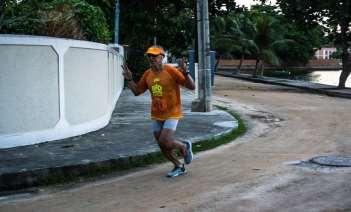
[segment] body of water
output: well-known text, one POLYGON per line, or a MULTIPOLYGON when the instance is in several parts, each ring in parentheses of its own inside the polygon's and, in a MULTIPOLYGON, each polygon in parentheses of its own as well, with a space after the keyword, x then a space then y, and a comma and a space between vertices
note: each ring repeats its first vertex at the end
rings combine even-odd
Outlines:
MULTIPOLYGON (((331 85, 337 86, 339 82, 339 77, 341 73, 341 70, 339 70, 334 71, 314 71, 305 75, 296 76, 295 79, 300 80, 313 82, 322 84, 331 85)), ((351 75, 350 75, 347 80, 346 83, 346 87, 347 87, 351 88, 351 75)))

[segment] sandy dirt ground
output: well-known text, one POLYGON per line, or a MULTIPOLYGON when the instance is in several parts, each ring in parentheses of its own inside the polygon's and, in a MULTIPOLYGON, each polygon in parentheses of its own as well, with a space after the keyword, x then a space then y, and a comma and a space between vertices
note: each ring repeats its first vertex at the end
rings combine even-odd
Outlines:
POLYGON ((28 211, 35 212, 73 211, 71 212, 104 211, 119 211, 123 212, 134 211, 229 211, 351 211, 351 168, 332 168, 296 165, 298 163, 319 155, 340 155, 351 156, 351 100, 312 94, 292 88, 252 83, 228 78, 216 77, 216 84, 213 91, 214 98, 218 104, 223 105, 239 113, 248 124, 248 132, 243 136, 228 144, 196 155, 196 159, 188 167, 189 172, 186 176, 170 179, 164 176, 172 167, 169 163, 156 165, 120 176, 110 177, 91 182, 57 188, 42 188, 38 194, 12 197, 0 200, 0 212, 28 211))

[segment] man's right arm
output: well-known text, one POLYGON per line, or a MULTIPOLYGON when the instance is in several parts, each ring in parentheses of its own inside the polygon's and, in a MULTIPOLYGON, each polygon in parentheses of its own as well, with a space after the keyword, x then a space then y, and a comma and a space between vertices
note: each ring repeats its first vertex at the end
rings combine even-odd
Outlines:
POLYGON ((132 91, 135 96, 137 96, 141 94, 138 89, 137 86, 137 85, 133 80, 129 80, 127 81, 129 89, 132 91))
POLYGON ((123 70, 123 75, 125 79, 126 81, 127 79, 128 86, 135 96, 140 95, 141 93, 138 88, 138 85, 134 82, 133 77, 133 75, 131 71, 127 65, 126 64, 122 64, 124 65, 121 65, 121 67, 123 70))

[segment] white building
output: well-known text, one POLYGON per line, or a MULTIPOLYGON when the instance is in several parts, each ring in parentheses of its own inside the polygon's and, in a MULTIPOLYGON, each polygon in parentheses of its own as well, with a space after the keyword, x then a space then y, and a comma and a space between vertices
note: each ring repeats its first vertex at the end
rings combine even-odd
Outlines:
POLYGON ((331 56, 333 52, 336 52, 336 47, 329 46, 325 46, 320 49, 318 49, 315 53, 316 60, 317 59, 331 59, 331 56))

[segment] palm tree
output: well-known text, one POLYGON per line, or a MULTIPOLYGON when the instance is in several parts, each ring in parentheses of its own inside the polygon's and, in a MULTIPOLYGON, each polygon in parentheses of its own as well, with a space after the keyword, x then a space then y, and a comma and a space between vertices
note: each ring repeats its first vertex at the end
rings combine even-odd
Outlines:
POLYGON ((216 67, 221 57, 232 57, 232 53, 240 53, 240 62, 238 66, 238 72, 240 72, 241 66, 246 54, 247 55, 251 53, 250 49, 255 46, 254 41, 252 40, 254 29, 254 25, 246 16, 242 14, 238 15, 231 13, 226 18, 222 17, 216 17, 214 24, 214 30, 212 34, 212 41, 213 45, 218 54, 218 57, 216 67))
POLYGON ((240 55, 240 61, 237 69, 239 74, 242 64, 245 58, 245 55, 249 55, 252 54, 252 50, 255 46, 254 40, 253 39, 255 32, 255 27, 253 23, 248 17, 249 16, 242 14, 238 14, 240 15, 235 16, 231 19, 230 20, 231 24, 230 30, 229 30, 233 37, 233 50, 234 52, 238 52, 240 55))
POLYGON ((256 58, 256 63, 255 70, 252 77, 257 77, 258 75, 263 76, 264 69, 263 60, 274 65, 279 65, 280 61, 275 51, 274 52, 274 47, 285 41, 282 38, 280 33, 275 30, 276 24, 276 20, 272 17, 264 14, 260 14, 255 16, 256 33, 254 37, 255 45, 255 52, 254 54, 256 58))
POLYGON ((233 43, 232 37, 228 36, 227 29, 227 23, 226 18, 222 17, 217 17, 214 19, 213 26, 211 36, 211 42, 213 46, 213 47, 216 51, 217 59, 215 67, 215 70, 217 70, 217 67, 220 61, 223 57, 228 57, 232 56, 230 54, 233 48, 232 41, 233 43))
POLYGON ((283 36, 283 29, 281 29, 280 23, 275 17, 268 15, 264 13, 258 13, 257 11, 253 11, 252 15, 255 22, 256 33, 254 37, 255 45, 256 43, 255 50, 256 66, 252 77, 263 76, 264 66, 263 61, 267 62, 275 66, 279 66, 281 62, 276 50, 283 46, 295 44, 295 41, 290 39, 285 39, 283 36))

